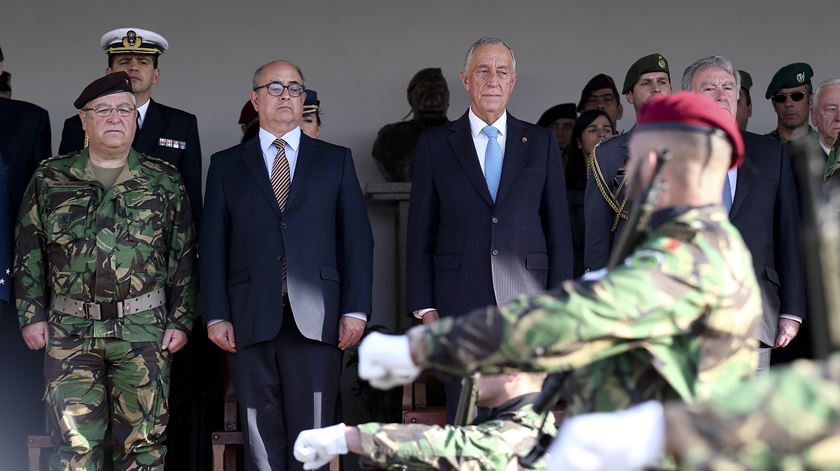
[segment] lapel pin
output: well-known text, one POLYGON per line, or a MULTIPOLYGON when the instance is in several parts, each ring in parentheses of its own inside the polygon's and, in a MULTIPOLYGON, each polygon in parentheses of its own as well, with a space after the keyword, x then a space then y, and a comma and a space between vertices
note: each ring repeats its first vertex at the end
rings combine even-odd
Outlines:
POLYGON ((528 141, 527 137, 522 137, 521 142, 523 143, 527 143, 528 141))

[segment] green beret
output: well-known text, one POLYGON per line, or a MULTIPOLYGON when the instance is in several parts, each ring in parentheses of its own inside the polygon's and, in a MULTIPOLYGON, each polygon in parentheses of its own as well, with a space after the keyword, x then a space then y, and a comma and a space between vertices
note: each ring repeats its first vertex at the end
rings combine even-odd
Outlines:
POLYGON ((624 83, 622 94, 628 93, 633 87, 643 74, 654 72, 663 72, 668 74, 670 81, 670 74, 667 60, 660 53, 655 53, 642 57, 633 63, 627 72, 624 83))
POLYGON ((811 79, 813 75, 813 69, 808 63, 794 63, 782 67, 773 77, 766 91, 765 98, 769 99, 780 90, 784 88, 790 88, 805 85, 811 86, 811 79))
POLYGON ((750 74, 743 70, 737 70, 741 78, 741 88, 742 88, 748 91, 750 90, 753 84, 752 78, 750 74))
POLYGON ((96 98, 112 94, 124 92, 132 93, 132 88, 129 76, 126 72, 120 71, 109 74, 94 81, 88 85, 74 102, 74 106, 78 109, 82 109, 87 103, 96 98))

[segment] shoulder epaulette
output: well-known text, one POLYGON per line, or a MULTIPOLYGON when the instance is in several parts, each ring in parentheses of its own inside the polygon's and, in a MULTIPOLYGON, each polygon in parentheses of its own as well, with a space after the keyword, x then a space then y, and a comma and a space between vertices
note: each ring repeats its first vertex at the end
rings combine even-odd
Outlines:
POLYGON ((135 150, 136 152, 146 160, 155 164, 158 164, 168 169, 173 171, 178 172, 178 168, 169 162, 160 158, 149 155, 135 150))

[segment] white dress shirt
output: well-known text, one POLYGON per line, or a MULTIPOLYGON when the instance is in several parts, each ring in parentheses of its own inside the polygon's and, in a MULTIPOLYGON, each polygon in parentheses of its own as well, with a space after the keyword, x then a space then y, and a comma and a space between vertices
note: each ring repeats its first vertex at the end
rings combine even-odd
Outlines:
MULTIPOLYGON (((482 131, 487 124, 472 111, 471 107, 468 114, 472 138, 483 175, 485 172, 485 159, 486 147, 489 139, 482 131)), ((495 127, 498 131, 497 141, 502 151, 502 155, 504 155, 506 140, 506 128, 507 114, 506 110, 491 126, 495 127)))
POLYGON ((285 144, 285 154, 289 165, 290 173, 290 181, 294 180, 295 171, 300 141, 301 132, 300 127, 297 127, 279 137, 262 128, 259 131, 259 139, 265 165, 270 179, 275 158, 279 150, 274 144, 274 141, 279 138, 284 140, 285 144))
POLYGON ((150 99, 143 104, 137 107, 138 117, 137 121, 138 131, 142 126, 144 122, 145 118, 145 114, 147 113, 150 101, 150 99))

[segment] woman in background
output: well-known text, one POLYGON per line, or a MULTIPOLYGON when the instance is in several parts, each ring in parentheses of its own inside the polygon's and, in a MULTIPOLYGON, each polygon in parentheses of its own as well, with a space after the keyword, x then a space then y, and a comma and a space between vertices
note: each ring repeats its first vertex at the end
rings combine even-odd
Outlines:
POLYGON ((587 179, 586 168, 586 159, 593 151, 596 145, 605 139, 614 135, 614 126, 609 116, 602 110, 591 110, 582 113, 575 122, 570 143, 565 149, 564 154, 566 187, 573 244, 573 273, 575 278, 580 277, 584 271, 583 261, 585 238, 584 197, 587 179))

